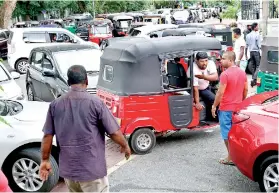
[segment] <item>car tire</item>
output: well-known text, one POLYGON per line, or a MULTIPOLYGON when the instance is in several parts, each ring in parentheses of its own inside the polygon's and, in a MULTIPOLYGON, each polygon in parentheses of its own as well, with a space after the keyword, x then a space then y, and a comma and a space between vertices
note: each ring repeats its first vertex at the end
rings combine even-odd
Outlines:
MULTIPOLYGON (((260 175, 258 179, 259 179, 258 182, 260 189, 263 192, 267 192, 267 185, 273 184, 275 187, 275 183, 270 183, 266 182, 269 180, 265 180, 265 177, 270 177, 273 175, 269 172, 274 168, 277 168, 277 175, 279 174, 278 167, 276 167, 276 163, 278 166, 278 155, 274 155, 270 156, 263 161, 259 169, 260 169, 259 175, 260 175)), ((278 180, 277 183, 277 189, 276 193, 278 190, 278 180)), ((276 182, 276 177, 274 177, 274 178, 276 182)), ((271 192, 273 192, 272 190, 271 192)))
POLYGON ((27 96, 28 101, 35 101, 35 95, 34 88, 32 84, 28 84, 26 88, 27 96))
POLYGON ((252 74, 254 73, 255 69, 254 65, 252 60, 248 60, 247 70, 246 68, 247 73, 252 74))
POLYGON ((156 144, 156 137, 154 133, 151 129, 147 128, 141 128, 137 130, 130 136, 129 143, 132 150, 137 154, 141 155, 145 154, 150 153, 156 144))
POLYGON ((28 66, 28 60, 26 59, 21 59, 17 61, 15 65, 15 68, 18 73, 22 74, 26 74, 28 66))
MULTIPOLYGON (((24 149, 20 151, 13 155, 9 162, 8 166, 6 165, 4 169, 4 172, 8 179, 10 187, 14 192, 50 192, 58 182, 59 178, 58 164, 57 163, 55 159, 51 156, 50 157, 50 161, 52 169, 52 173, 49 175, 48 179, 44 182, 43 182, 38 178, 39 174, 39 168, 41 161, 41 153, 40 148, 30 148, 28 149, 24 149), (19 174, 21 169, 23 172, 21 172, 22 175, 25 171, 22 170, 24 167, 23 161, 24 163, 25 161, 26 169, 29 165, 31 161, 33 164, 33 170, 36 169, 35 173, 36 177, 30 177, 22 180, 22 179, 24 177, 16 176, 14 175, 16 170, 18 175, 19 174), (35 188, 32 190, 29 180, 32 181, 35 188), (22 186, 27 183, 30 189, 27 189, 22 186), (16 181, 20 179, 22 183, 20 184, 16 181), (41 182, 42 184, 37 183, 35 182, 41 182)), ((28 172, 30 169, 28 167, 28 172)))

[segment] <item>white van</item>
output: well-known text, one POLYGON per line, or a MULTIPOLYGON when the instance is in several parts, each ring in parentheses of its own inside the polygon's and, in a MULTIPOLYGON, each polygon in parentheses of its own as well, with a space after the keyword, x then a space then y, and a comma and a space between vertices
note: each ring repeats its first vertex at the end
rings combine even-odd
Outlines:
POLYGON ((85 44, 96 45, 94 46, 99 47, 98 45, 92 42, 87 42, 83 40, 69 31, 65 29, 61 28, 42 28, 36 27, 38 28, 12 28, 11 31, 8 42, 8 62, 11 68, 22 74, 25 74, 29 65, 28 64, 28 58, 32 49, 38 47, 55 43, 56 44, 67 44, 71 43, 80 44, 85 44))

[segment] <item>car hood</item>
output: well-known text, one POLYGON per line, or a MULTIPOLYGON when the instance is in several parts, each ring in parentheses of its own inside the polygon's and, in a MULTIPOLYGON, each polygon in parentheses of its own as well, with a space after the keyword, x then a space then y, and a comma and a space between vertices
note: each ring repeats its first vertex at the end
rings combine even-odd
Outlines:
POLYGON ((23 105, 23 109, 19 114, 12 116, 12 117, 18 121, 25 122, 44 122, 46 118, 46 115, 48 111, 49 105, 51 103, 41 102, 23 101, 19 102, 23 105))
POLYGON ((3 89, 3 91, 0 91, 0 98, 5 99, 9 99, 13 98, 17 96, 20 96, 22 94, 22 90, 21 89, 16 83, 14 80, 8 80, 10 81, 3 82, 0 84, 3 89))

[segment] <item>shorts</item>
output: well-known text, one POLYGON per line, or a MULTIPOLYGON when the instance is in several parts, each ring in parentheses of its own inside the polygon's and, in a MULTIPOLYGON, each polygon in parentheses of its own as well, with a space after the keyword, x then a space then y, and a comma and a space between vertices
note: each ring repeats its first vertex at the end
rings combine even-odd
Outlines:
POLYGON ((224 140, 228 140, 228 134, 232 126, 232 116, 233 112, 231 111, 222 111, 220 109, 218 113, 219 117, 219 121, 220 125, 221 135, 223 139, 224 140))

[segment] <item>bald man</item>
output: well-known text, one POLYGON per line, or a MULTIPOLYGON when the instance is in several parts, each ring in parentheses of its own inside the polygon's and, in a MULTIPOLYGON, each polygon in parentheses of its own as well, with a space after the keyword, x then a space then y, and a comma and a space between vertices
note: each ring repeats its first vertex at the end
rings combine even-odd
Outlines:
POLYGON ((248 89, 248 84, 247 80, 246 73, 237 66, 235 65, 235 61, 236 57, 235 53, 231 51, 228 51, 223 54, 221 62, 223 67, 227 69, 221 74, 220 79, 220 84, 212 108, 212 116, 216 118, 216 107, 220 104, 218 113, 221 133, 223 139, 228 150, 228 154, 227 158, 220 159, 219 163, 229 165, 234 165, 232 161, 229 153, 228 142, 228 134, 231 128, 232 124, 232 115, 238 105, 247 97, 248 89))

